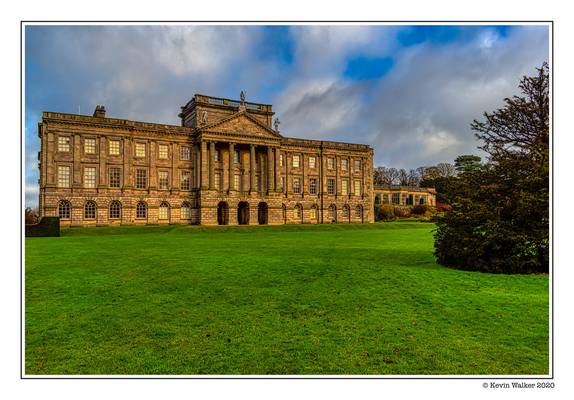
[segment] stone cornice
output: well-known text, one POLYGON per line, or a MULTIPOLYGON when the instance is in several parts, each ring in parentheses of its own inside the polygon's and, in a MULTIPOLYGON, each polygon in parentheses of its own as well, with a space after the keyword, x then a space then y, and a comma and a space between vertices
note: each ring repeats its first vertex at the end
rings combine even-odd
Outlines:
POLYGON ((361 152, 370 152, 372 155, 373 149, 369 145, 330 141, 325 141, 309 139, 292 138, 288 137, 283 137, 281 141, 282 146, 304 147, 313 148, 320 148, 332 150, 354 151, 361 152))
POLYGON ((196 134, 196 130, 193 128, 174 125, 162 124, 134 121, 123 119, 92 117, 83 115, 49 112, 43 112, 42 121, 45 123, 53 123, 65 125, 75 125, 99 128, 109 128, 121 130, 151 132, 158 134, 165 135, 174 134, 178 135, 193 136, 196 134))

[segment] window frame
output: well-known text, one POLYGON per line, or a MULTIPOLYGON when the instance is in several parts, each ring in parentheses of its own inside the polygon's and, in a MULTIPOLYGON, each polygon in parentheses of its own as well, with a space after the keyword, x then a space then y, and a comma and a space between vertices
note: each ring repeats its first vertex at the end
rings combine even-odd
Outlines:
POLYGON ((191 190, 191 177, 192 175, 190 170, 180 170, 180 190, 191 190))
POLYGON ((136 141, 134 144, 134 158, 145 158, 147 155, 147 144, 146 142, 136 141), (140 155, 138 154, 140 149, 143 149, 143 155, 140 155))
POLYGON ((327 194, 330 195, 335 195, 336 188, 335 179, 333 178, 328 178, 327 181, 327 194))
POLYGON ((112 200, 114 201, 111 201, 108 207, 108 219, 114 219, 114 220, 123 218, 122 217, 122 206, 121 202, 117 200, 112 200), (117 210, 116 209, 112 209, 113 206, 118 206, 117 210), (117 211, 117 216, 116 216, 115 212, 117 211), (114 214, 111 213, 114 212, 114 214))
POLYGON ((139 201, 136 205, 136 213, 135 218, 138 219, 147 219, 148 215, 148 207, 146 203, 142 201, 139 201), (143 209, 143 216, 141 216, 140 211, 142 211, 143 209))
POLYGON ((158 220, 160 220, 165 221, 170 219, 170 208, 169 203, 165 202, 161 202, 158 209, 158 220), (162 215, 162 212, 165 212, 165 215, 162 215))
POLYGON ((72 209, 70 201, 66 200, 60 200, 58 203, 58 217, 62 220, 70 220, 72 215, 71 210, 72 209), (66 215, 62 216, 62 210, 64 210, 66 214, 66 215))
POLYGON ((57 144, 57 152, 60 153, 70 153, 71 151, 71 136, 69 135, 58 135, 57 144), (62 150, 61 147, 62 143, 60 143, 60 139, 67 139, 67 143, 65 145, 67 146, 67 150, 62 150))
POLYGON ((180 160, 185 161, 189 161, 191 158, 191 150, 190 146, 182 145, 180 147, 180 160))
POLYGON ((180 208, 180 219, 187 220, 191 219, 191 205, 187 202, 183 202, 180 208), (187 216, 184 216, 184 211, 182 210, 187 210, 187 216))
POLYGON ((135 179, 135 188, 144 190, 148 189, 149 183, 148 174, 148 170, 145 168, 136 168, 135 179), (143 186, 139 185, 140 181, 140 179, 144 179, 144 184, 143 186), (142 178, 139 173, 143 171, 144 173, 142 178))
POLYGON ((97 216, 97 205, 94 201, 90 200, 89 200, 84 203, 83 218, 85 220, 95 220, 97 216), (93 216, 88 216, 88 212, 92 215, 93 212, 93 216))
POLYGON ((71 186, 71 167, 68 165, 58 165, 57 168, 57 187, 60 188, 70 188, 71 186), (62 185, 59 183, 63 180, 61 179, 63 175, 59 172, 62 170, 67 170, 66 179, 67 183, 66 185, 62 185))
POLYGON ((158 189, 161 190, 169 190, 170 188, 169 171, 167 170, 158 170, 158 189), (165 174, 165 177, 162 177, 162 174, 165 174))
POLYGON ((83 153, 87 155, 93 155, 97 154, 97 139, 93 137, 87 137, 83 138, 83 153), (92 142, 93 140, 93 152, 89 151, 88 150, 88 142, 92 142))
POLYGON ((316 169, 316 157, 314 156, 309 156, 309 168, 312 169, 316 169))
POLYGON ((317 189, 318 187, 317 182, 317 178, 309 178, 309 193, 315 195, 317 194, 317 189))
POLYGON ((296 154, 295 153, 292 157, 292 168, 299 168, 300 166, 300 155, 296 154), (294 161, 297 160, 296 162, 294 161))
POLYGON ((169 158, 169 145, 164 143, 158 143, 158 159, 163 160, 168 160, 169 158), (165 152, 163 151, 164 149, 165 151, 165 152))
POLYGON ((121 168, 116 166, 111 166, 113 167, 108 167, 108 187, 113 188, 121 188, 122 184, 122 179, 121 168), (112 176, 112 172, 117 172, 117 186, 112 184, 116 181, 112 178, 116 178, 115 177, 112 176))
POLYGON ((294 177, 293 180, 293 193, 296 194, 301 194, 301 178, 297 177, 294 177))
POLYGON ((108 155, 111 156, 120 156, 121 154, 121 141, 117 139, 109 139, 108 142, 108 155), (117 143, 117 153, 112 152, 112 143, 117 143))

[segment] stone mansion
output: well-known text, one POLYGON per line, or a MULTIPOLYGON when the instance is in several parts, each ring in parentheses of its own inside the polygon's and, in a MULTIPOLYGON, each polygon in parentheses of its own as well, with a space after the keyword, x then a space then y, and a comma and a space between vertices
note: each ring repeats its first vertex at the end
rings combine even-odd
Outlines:
POLYGON ((59 216, 62 226, 78 226, 146 224, 198 224, 207 225, 329 223, 373 223, 373 149, 366 145, 291 138, 281 135, 271 105, 246 102, 242 91, 239 101, 196 94, 180 111, 181 126, 141 122, 106 117, 104 106, 97 106, 93 116, 45 112, 38 126, 41 148, 39 153, 40 183, 39 206, 41 216, 59 216))

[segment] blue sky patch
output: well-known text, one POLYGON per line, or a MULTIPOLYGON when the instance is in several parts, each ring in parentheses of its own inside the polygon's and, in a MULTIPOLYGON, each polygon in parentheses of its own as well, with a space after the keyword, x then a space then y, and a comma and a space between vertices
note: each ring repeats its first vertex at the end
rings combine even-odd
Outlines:
POLYGON ((356 80, 367 80, 380 78, 387 74, 390 69, 392 69, 394 62, 391 57, 370 58, 368 57, 356 57, 348 60, 344 73, 344 77, 356 80))

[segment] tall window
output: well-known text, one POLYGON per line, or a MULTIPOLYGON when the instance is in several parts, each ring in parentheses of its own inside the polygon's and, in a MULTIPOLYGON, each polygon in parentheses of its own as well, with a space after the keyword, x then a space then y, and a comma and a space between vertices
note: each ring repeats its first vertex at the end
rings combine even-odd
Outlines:
POLYGON ((58 139, 58 152, 69 152, 70 150, 70 137, 68 136, 59 136, 58 139))
POLYGON ((347 171, 348 169, 348 159, 341 159, 341 170, 343 171, 347 171))
POLYGON ((141 189, 146 189, 147 187, 147 170, 145 169, 136 169, 136 188, 141 189))
POLYGON ((334 158, 330 157, 328 159, 327 157, 327 161, 328 169, 330 170, 334 169, 334 158))
POLYGON ((165 220, 169 219, 169 206, 167 203, 163 202, 160 204, 159 211, 159 219, 161 220, 165 220))
POLYGON ((147 218, 147 207, 145 203, 143 202, 138 202, 136 206, 136 218, 140 219, 144 219, 147 218))
POLYGON ((355 160, 354 163, 354 168, 356 172, 360 171, 361 169, 361 160, 355 160))
POLYGON ((344 218, 348 218, 349 216, 349 207, 348 205, 344 205, 342 211, 342 217, 344 218))
POLYGON ((96 205, 93 201, 89 201, 85 203, 84 210, 84 219, 95 219, 96 217, 96 205))
POLYGON ((188 170, 183 170, 181 171, 180 184, 180 188, 183 190, 190 190, 191 186, 191 172, 188 170))
POLYGON ((71 206, 69 201, 64 200, 59 202, 58 209, 58 216, 62 219, 70 219, 71 213, 71 206))
POLYGON ((310 156, 309 159, 309 168, 314 169, 316 168, 316 157, 312 156, 310 156))
POLYGON ((221 173, 217 172, 214 177, 215 183, 215 189, 220 190, 221 190, 221 173))
POLYGON ((163 144, 159 144, 158 147, 158 158, 161 159, 167 159, 169 151, 168 150, 168 145, 163 144))
POLYGON ((190 203, 184 202, 181 207, 180 218, 183 219, 190 219, 191 217, 191 208, 189 204, 190 203))
POLYGON ((383 204, 389 204, 389 195, 387 194, 383 194, 383 204))
POLYGON ((146 145, 145 143, 137 142, 135 144, 135 156, 138 157, 145 157, 146 155, 146 145))
POLYGON ((158 177, 159 185, 159 189, 164 190, 169 189, 169 180, 168 171, 158 171, 158 177))
POLYGON ((109 206, 109 218, 112 219, 120 219, 121 217, 121 203, 118 201, 112 201, 109 206))
POLYGON ((84 153, 87 154, 95 154, 96 152, 96 139, 94 138, 85 138, 84 141, 84 153))
POLYGON ((292 167, 297 168, 299 167, 300 163, 300 156, 298 155, 293 155, 292 162, 292 167))
POLYGON ((96 168, 94 167, 85 167, 84 170, 84 175, 83 179, 84 187, 87 188, 95 188, 96 186, 96 168))
POLYGON ((318 211, 318 207, 315 205, 314 204, 311 208, 311 218, 318 220, 319 216, 318 211))
POLYGON ((303 216, 303 212, 302 207, 300 204, 297 204, 294 209, 295 217, 296 219, 301 220, 303 216))
POLYGON ((344 195, 348 195, 348 181, 347 179, 343 179, 341 182, 341 194, 344 195))
POLYGON ((121 186, 121 173, 120 168, 115 167, 111 167, 110 169, 109 167, 109 187, 114 188, 120 188, 121 186))
POLYGON ((283 156, 284 158, 283 154, 280 154, 280 167, 283 167, 283 156))
POLYGON ((234 163, 240 163, 240 154, 239 150, 234 150, 234 163))
POLYGON ((191 152, 190 147, 186 146, 181 146, 180 149, 180 159, 183 160, 190 160, 190 156, 191 152))
POLYGON ((333 222, 336 222, 336 206, 333 204, 332 203, 329 207, 328 212, 329 219, 333 222))
POLYGON ((217 162, 221 161, 221 154, 219 149, 216 149, 215 152, 214 157, 217 162))
POLYGON ((234 189, 237 190, 241 191, 241 178, 239 174, 234 174, 234 189))
POLYGON ((109 155, 120 155, 120 141, 118 140, 110 140, 109 143, 108 152, 109 150, 109 155))
POLYGON ((260 180, 259 175, 256 175, 255 178, 255 189, 256 191, 260 191, 261 189, 260 184, 260 180))
POLYGON ((355 180, 354 183, 354 193, 356 196, 360 196, 361 194, 361 181, 359 180, 355 180))
POLYGON ((293 178, 293 193, 299 194, 300 192, 301 194, 301 182, 300 178, 293 178))
POLYGON ((280 179, 280 189, 283 190, 284 190, 285 186, 284 185, 284 179, 283 175, 280 179))
POLYGON ((399 203, 400 205, 400 193, 392 193, 392 204, 398 205, 399 203))
POLYGON ((309 193, 312 194, 317 194, 317 179, 313 178, 310 178, 309 181, 309 193))
POLYGON ((334 195, 335 193, 335 179, 328 179, 327 182, 327 191, 329 195, 334 195))
POLYGON ((58 187, 65 188, 70 187, 70 167, 68 166, 58 166, 58 187))
POLYGON ((362 209, 361 205, 357 205, 355 208, 355 217, 358 218, 362 218, 362 209))

